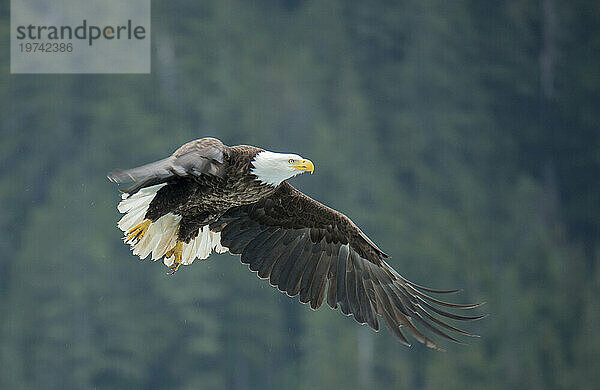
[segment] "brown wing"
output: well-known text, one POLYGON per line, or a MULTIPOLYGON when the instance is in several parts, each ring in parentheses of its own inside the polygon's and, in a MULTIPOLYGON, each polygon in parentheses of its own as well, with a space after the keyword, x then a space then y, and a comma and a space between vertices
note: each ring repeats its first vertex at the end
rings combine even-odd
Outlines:
POLYGON ((425 292, 447 294, 458 290, 444 291, 434 290, 417 285, 403 278, 385 262, 387 256, 346 216, 315 201, 284 182, 273 195, 254 204, 231 209, 218 221, 211 225, 212 230, 221 232, 221 244, 235 254, 241 254, 241 260, 262 279, 269 279, 270 283, 289 296, 299 295, 300 302, 309 303, 312 309, 318 309, 326 299, 329 306, 335 309, 339 306, 344 314, 351 315, 361 324, 366 323, 375 330, 379 330, 378 315, 382 317, 389 328, 404 344, 411 345, 399 328, 403 327, 419 341, 434 349, 439 347, 417 328, 416 324, 447 339, 459 342, 440 328, 470 336, 474 336, 441 321, 436 315, 458 320, 475 320, 484 316, 462 316, 442 310, 437 306, 464 309, 475 308, 481 304, 461 305, 444 302, 430 296, 425 292))
POLYGON ((132 194, 138 191, 142 188, 166 182, 177 177, 185 177, 205 175, 221 176, 224 171, 223 161, 224 153, 228 147, 223 144, 219 140, 212 138, 203 138, 186 143, 182 146, 169 157, 165 159, 139 167, 127 170, 119 170, 112 172, 108 175, 109 180, 117 183, 134 182, 133 186, 123 191, 132 194))

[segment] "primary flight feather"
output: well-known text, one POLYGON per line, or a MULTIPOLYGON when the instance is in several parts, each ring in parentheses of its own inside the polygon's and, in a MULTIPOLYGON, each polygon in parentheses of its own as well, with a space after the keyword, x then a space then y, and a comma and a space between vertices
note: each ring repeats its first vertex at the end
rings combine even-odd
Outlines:
POLYGON ((373 243, 348 217, 312 199, 290 185, 286 180, 304 172, 314 172, 314 163, 295 154, 275 153, 251 146, 242 145, 230 147, 213 138, 202 138, 183 145, 168 158, 136 168, 111 172, 107 178, 116 183, 132 182, 132 186, 124 190, 117 210, 124 214, 118 224, 134 253, 143 259, 151 255, 153 260, 161 259, 174 273, 182 265, 189 265, 196 259, 206 259, 211 252, 240 254, 243 262, 262 279, 267 279, 281 291, 317 309, 326 301, 331 308, 339 307, 344 314, 351 315, 361 324, 366 323, 375 330, 379 329, 379 315, 402 344, 410 345, 400 328, 406 329, 414 338, 432 348, 439 348, 421 329, 458 343, 451 332, 469 336, 473 335, 442 321, 442 317, 458 320, 474 320, 484 317, 459 315, 440 308, 471 309, 481 304, 463 305, 445 302, 433 297, 427 293, 448 294, 458 290, 433 290, 408 281, 386 263, 388 256, 373 243))

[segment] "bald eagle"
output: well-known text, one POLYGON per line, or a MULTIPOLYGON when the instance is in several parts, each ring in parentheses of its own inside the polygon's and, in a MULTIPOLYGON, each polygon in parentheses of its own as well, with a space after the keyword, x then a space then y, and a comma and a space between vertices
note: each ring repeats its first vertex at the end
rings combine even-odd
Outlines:
POLYGON ((447 311, 441 308, 471 309, 480 305, 447 303, 428 294, 449 294, 459 290, 436 290, 418 285, 404 278, 385 261, 389 257, 346 216, 312 199, 289 184, 286 180, 305 172, 313 173, 314 163, 295 154, 275 153, 251 146, 242 145, 230 147, 213 138, 202 138, 185 144, 165 159, 136 168, 111 172, 107 178, 116 183, 133 183, 123 193, 117 210, 124 214, 117 226, 124 232, 124 240, 140 258, 162 259, 173 274, 182 265, 189 265, 196 259, 206 259, 211 252, 240 254, 242 263, 290 297, 299 296, 299 300, 317 310, 325 300, 332 309, 340 308, 342 313, 353 316, 357 322, 379 330, 378 316, 382 317, 388 327, 403 344, 411 345, 400 328, 406 329, 417 340, 432 348, 439 349, 416 325, 449 340, 459 342, 450 332, 471 336, 475 336, 442 321, 441 317, 464 321, 480 319, 484 316, 466 316, 447 311))

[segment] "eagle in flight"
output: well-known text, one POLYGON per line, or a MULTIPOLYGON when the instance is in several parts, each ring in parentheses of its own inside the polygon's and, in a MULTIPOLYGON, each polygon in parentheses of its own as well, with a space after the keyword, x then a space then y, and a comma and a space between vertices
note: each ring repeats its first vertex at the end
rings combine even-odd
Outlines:
POLYGON ((443 301, 428 294, 450 294, 459 290, 436 290, 418 285, 404 278, 386 262, 388 256, 346 216, 316 201, 294 188, 286 180, 305 172, 313 173, 314 163, 295 154, 277 153, 246 145, 228 146, 213 138, 202 138, 185 144, 165 159, 136 168, 111 172, 108 179, 117 183, 132 183, 123 193, 117 210, 124 215, 117 224, 134 253, 143 259, 151 255, 153 260, 162 259, 174 274, 181 265, 189 265, 196 259, 206 259, 211 252, 239 254, 243 262, 260 277, 291 297, 299 295, 299 300, 317 310, 325 300, 332 309, 340 307, 341 312, 378 331, 379 327, 378 316, 382 317, 387 326, 403 344, 411 346, 401 329, 405 329, 417 340, 434 349, 440 349, 421 329, 455 342, 460 342, 451 333, 476 336, 442 321, 442 317, 466 321, 484 317, 460 315, 442 308, 472 309, 482 304, 456 304, 443 301))

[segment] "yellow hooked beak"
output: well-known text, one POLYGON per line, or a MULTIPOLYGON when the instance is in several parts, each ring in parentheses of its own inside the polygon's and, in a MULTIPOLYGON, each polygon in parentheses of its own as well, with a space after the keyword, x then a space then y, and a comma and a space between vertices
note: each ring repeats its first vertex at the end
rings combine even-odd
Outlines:
POLYGON ((296 169, 297 170, 307 171, 311 173, 311 175, 314 171, 314 164, 309 160, 303 159, 305 160, 300 160, 299 163, 291 165, 291 167, 296 169))

